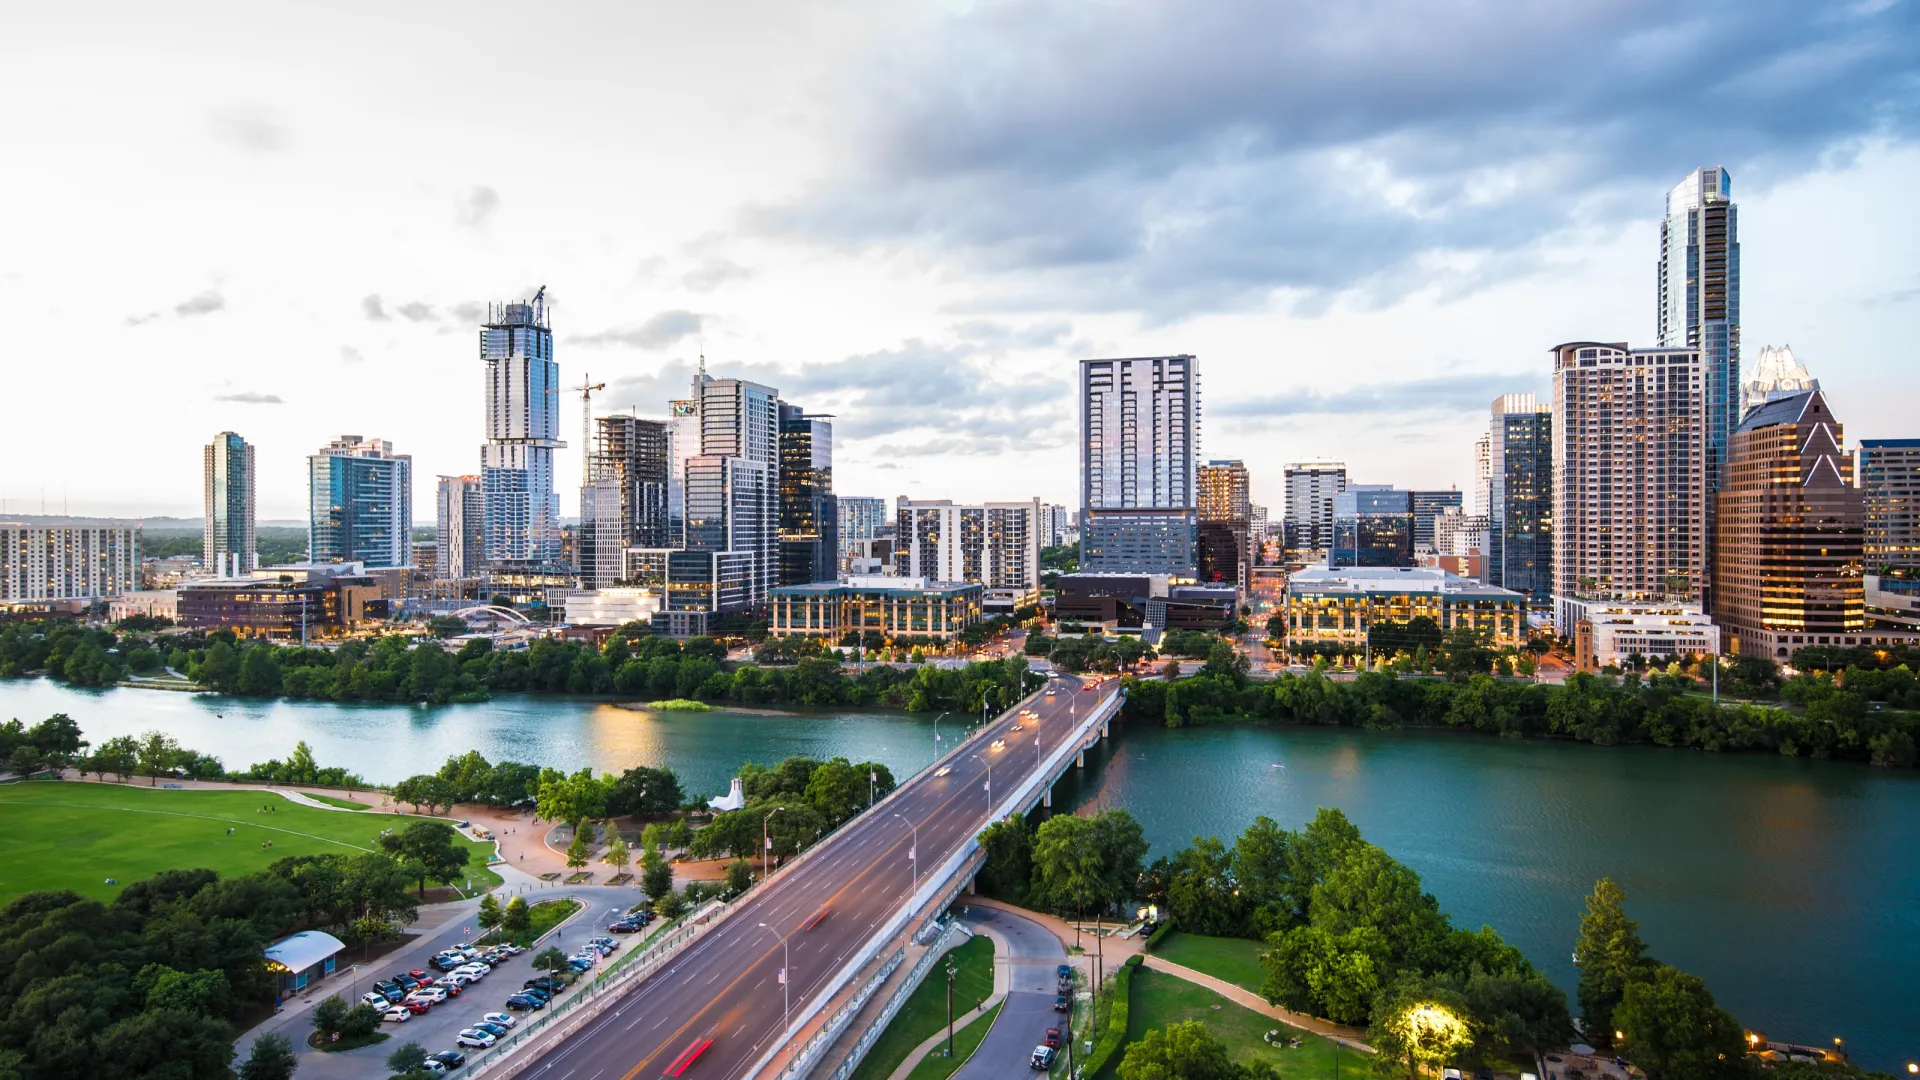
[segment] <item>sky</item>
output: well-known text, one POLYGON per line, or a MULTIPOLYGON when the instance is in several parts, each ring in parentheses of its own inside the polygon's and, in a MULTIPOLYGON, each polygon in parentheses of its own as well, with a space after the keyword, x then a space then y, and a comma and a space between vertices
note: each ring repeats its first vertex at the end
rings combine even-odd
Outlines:
MULTIPOLYGON (((199 516, 201 446, 226 429, 257 444, 260 519, 304 519, 307 456, 342 433, 387 439, 414 459, 416 524, 432 524, 434 476, 477 471, 484 403, 476 330, 483 305, 548 289, 564 386, 607 382, 592 407, 660 416, 704 355, 711 374, 754 378, 836 421, 839 494, 1077 503, 1075 361, 1087 357, 1195 353, 1203 390, 1203 456, 1246 460, 1256 500, 1279 510, 1286 461, 1344 459, 1357 482, 1464 488, 1495 395, 1550 391, 1549 348, 1574 339, 1652 343, 1658 235, 1665 191, 1701 165, 1729 167, 1740 212, 1744 355, 1786 343, 1822 382, 1850 438, 1920 436, 1910 410, 1920 387, 1920 2, 1629 0, 1487 3, 1464 0, 875 2, 248 4, 37 4, 12 12, 0 42, 1 309, 7 316, 0 447, 0 512, 199 516)), ((572 394, 560 469, 563 514, 577 510, 579 402, 572 394)))

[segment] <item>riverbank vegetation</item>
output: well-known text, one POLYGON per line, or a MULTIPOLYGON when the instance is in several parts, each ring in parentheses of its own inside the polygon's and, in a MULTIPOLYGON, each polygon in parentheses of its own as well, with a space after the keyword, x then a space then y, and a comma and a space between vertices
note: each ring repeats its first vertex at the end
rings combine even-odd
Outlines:
POLYGON ((687 848, 692 857, 703 859, 728 856, 754 858, 764 850, 781 859, 801 851, 893 791, 897 784, 888 766, 875 762, 853 763, 842 757, 823 762, 807 757, 791 757, 770 768, 749 762, 739 770, 746 806, 718 814, 709 824, 693 833, 687 848), (763 835, 771 846, 763 848, 763 835))
POLYGON ((1126 718, 1177 726, 1239 720, 1370 728, 1435 727, 1521 738, 1565 738, 1601 745, 1642 743, 1709 750, 1758 750, 1792 756, 1845 759, 1903 768, 1920 764, 1920 717, 1904 709, 1920 703, 1920 684, 1910 669, 1875 670, 1849 667, 1837 676, 1821 672, 1788 679, 1779 690, 1788 707, 1743 703, 1715 704, 1694 679, 1679 673, 1611 676, 1575 673, 1562 685, 1505 680, 1478 673, 1455 679, 1402 678, 1386 672, 1363 672, 1350 681, 1335 681, 1318 672, 1282 674, 1269 681, 1249 681, 1242 666, 1210 660, 1198 675, 1174 681, 1127 679, 1126 718))

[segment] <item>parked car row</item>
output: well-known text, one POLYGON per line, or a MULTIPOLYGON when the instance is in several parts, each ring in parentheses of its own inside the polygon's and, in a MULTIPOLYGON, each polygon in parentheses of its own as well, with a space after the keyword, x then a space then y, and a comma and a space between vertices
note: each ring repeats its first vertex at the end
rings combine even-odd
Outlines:
POLYGON ((643 930, 654 920, 655 916, 651 911, 642 910, 628 915, 610 925, 609 930, 614 933, 634 933, 643 930))

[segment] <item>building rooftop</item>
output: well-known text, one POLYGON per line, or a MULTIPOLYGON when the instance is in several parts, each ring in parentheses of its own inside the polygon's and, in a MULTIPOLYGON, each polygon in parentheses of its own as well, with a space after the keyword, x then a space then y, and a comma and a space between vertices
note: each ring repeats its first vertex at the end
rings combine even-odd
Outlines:
POLYGON ((303 931, 270 944, 264 951, 265 958, 271 963, 294 973, 304 970, 343 950, 345 946, 339 939, 321 931, 303 931))
POLYGON ((1806 409, 1808 402, 1820 391, 1816 389, 1803 391, 1772 399, 1753 408, 1740 423, 1738 430, 1744 432, 1775 425, 1797 422, 1806 409))
POLYGON ((913 593, 917 594, 938 593, 949 595, 970 590, 984 590, 983 584, 970 582, 936 582, 921 578, 867 575, 852 577, 845 581, 811 583, 774 587, 769 595, 795 597, 832 595, 836 593, 867 592, 913 593))
POLYGON ((1385 592, 1427 592, 1472 597, 1525 600, 1525 594, 1454 575, 1436 567, 1348 567, 1330 568, 1324 564, 1308 566, 1288 576, 1289 591, 1370 593, 1385 592))

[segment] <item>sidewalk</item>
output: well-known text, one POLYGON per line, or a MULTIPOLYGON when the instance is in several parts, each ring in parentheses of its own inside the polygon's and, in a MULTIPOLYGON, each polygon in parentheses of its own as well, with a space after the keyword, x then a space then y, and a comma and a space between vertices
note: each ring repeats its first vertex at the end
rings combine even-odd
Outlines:
MULTIPOLYGON (((953 1028, 955 1033, 966 1028, 1002 1002, 1009 990, 1011 969, 1005 962, 1010 952, 1008 941, 994 929, 964 921, 964 925, 971 931, 988 937, 994 944, 994 978, 992 992, 978 1007, 968 1010, 964 1016, 955 1018, 953 1028)), ((948 1031, 942 1030, 909 1051, 902 1063, 890 1074, 887 1080, 903 1080, 931 1052, 944 1044, 948 1037, 948 1031)))
POLYGON ((1258 995, 1238 986, 1190 968, 1167 961, 1148 953, 1143 960, 1143 966, 1206 988, 1235 1003, 1295 1028, 1320 1035, 1350 1048, 1373 1054, 1373 1048, 1361 1041, 1365 1029, 1343 1026, 1271 1005, 1258 995))

